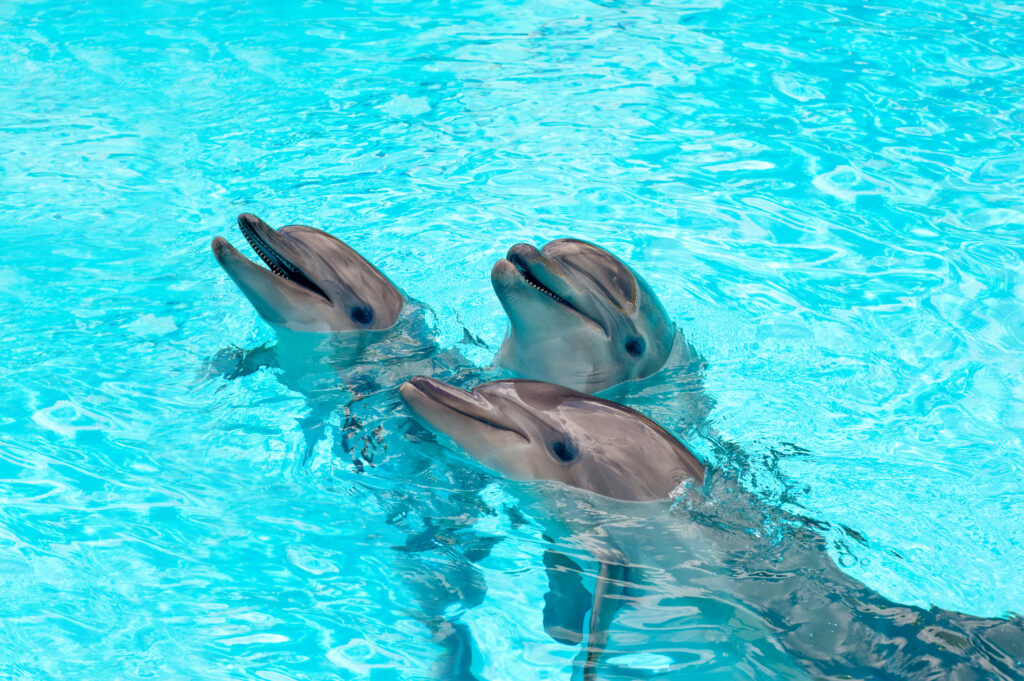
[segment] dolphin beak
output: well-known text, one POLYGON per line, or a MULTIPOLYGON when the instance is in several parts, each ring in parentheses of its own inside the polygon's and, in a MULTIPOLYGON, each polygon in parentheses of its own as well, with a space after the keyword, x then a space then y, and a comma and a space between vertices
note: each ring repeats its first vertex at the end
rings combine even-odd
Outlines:
POLYGON ((285 325, 299 317, 308 317, 313 321, 327 314, 329 305, 325 298, 254 263, 244 256, 223 237, 218 236, 213 239, 211 246, 215 258, 265 320, 274 324, 285 325))
POLYGON ((512 424, 510 420, 485 398, 475 393, 468 392, 431 378, 418 376, 402 384, 399 389, 400 395, 416 416, 432 427, 450 436, 470 421, 474 421, 499 430, 514 433, 527 441, 528 437, 512 424))
POLYGON ((508 259, 499 259, 492 268, 491 276, 492 286, 498 294, 505 293, 512 288, 521 277, 516 267, 508 259))
POLYGON ((524 284, 557 303, 581 315, 583 314, 572 301, 576 295, 561 264, 544 255, 540 250, 528 244, 520 243, 510 248, 505 259, 499 261, 492 270, 492 284, 497 289, 499 283, 508 288, 517 284, 524 284))
POLYGON ((415 412, 419 413, 418 409, 427 406, 440 406, 457 413, 481 416, 488 411, 489 403, 481 397, 434 379, 423 376, 417 376, 402 384, 399 389, 400 395, 415 412))
POLYGON ((281 276, 288 278, 298 270, 280 255, 279 251, 284 245, 280 236, 275 230, 259 218, 253 214, 243 213, 238 216, 237 223, 242 234, 259 256, 267 265, 270 270, 281 276))

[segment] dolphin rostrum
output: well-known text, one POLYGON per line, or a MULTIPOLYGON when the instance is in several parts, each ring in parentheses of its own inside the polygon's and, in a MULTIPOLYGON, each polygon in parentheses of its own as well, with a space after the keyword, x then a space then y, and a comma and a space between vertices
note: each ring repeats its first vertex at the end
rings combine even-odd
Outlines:
POLYGON ((211 244, 215 257, 264 319, 273 325, 294 331, 327 333, 361 330, 385 330, 395 325, 406 299, 400 290, 376 268, 345 243, 326 232, 304 225, 289 225, 275 230, 253 214, 241 214, 237 221, 243 235, 269 269, 261 267, 243 256, 224 237, 216 236, 211 244))
POLYGON ((492 285, 510 321, 510 330, 498 354, 497 363, 525 378, 548 381, 593 394, 622 382, 644 378, 658 371, 667 361, 675 343, 685 346, 660 301, 645 281, 611 253, 591 243, 575 239, 559 239, 548 243, 540 250, 528 244, 516 244, 492 267, 492 285))

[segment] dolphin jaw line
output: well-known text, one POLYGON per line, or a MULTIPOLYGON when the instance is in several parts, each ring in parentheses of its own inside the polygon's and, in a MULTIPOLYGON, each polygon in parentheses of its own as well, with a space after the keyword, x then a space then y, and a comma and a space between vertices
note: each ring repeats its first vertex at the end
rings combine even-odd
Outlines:
POLYGON ((544 285, 533 275, 528 270, 518 257, 508 258, 519 273, 525 282, 533 288, 559 303, 579 313, 579 311, 576 307, 544 285))
POLYGON ((301 286, 314 293, 319 295, 329 302, 329 298, 323 290, 310 280, 295 266, 280 255, 268 244, 263 240, 252 230, 241 224, 239 229, 248 243, 267 266, 271 272, 278 276, 301 286))

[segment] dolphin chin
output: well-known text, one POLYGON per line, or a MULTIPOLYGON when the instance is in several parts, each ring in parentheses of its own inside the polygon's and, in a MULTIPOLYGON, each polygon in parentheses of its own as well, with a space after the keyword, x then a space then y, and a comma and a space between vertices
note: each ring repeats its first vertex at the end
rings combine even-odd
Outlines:
POLYGON ((289 225, 275 230, 253 214, 241 214, 237 221, 243 236, 266 266, 262 267, 246 258, 223 237, 215 237, 211 245, 215 258, 266 321, 277 326, 297 331, 323 333, 360 330, 383 330, 395 325, 406 298, 383 274, 346 244, 323 231, 300 225, 289 225))
POLYGON ((528 244, 516 244, 492 267, 492 286, 510 321, 510 329, 497 358, 497 363, 526 378, 555 382, 587 392, 597 392, 626 381, 644 378, 661 369, 669 355, 677 334, 663 306, 646 283, 615 256, 593 244, 575 239, 561 239, 548 243, 540 250, 528 244))
POLYGON ((247 259, 224 238, 219 236, 214 238, 211 246, 216 259, 263 318, 272 324, 297 330, 327 333, 332 330, 329 320, 333 314, 330 303, 325 297, 268 270, 247 259))

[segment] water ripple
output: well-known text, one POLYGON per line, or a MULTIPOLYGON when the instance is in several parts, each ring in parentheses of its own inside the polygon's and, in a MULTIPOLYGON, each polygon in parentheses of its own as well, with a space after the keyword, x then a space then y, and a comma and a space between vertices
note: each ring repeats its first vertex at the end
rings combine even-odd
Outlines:
MULTIPOLYGON (((396 510, 418 494, 446 499, 450 460, 432 461, 411 481, 383 465, 361 477, 325 454, 309 471, 296 470, 305 402, 266 372, 227 384, 203 377, 203 362, 229 344, 252 348, 273 337, 210 258, 209 238, 233 231, 233 215, 253 210, 275 223, 306 222, 344 237, 435 313, 442 346, 479 336, 473 360, 486 365, 506 328, 488 281, 489 266, 513 243, 577 235, 613 249, 647 277, 709 364, 705 387, 716 401, 711 424, 744 452, 728 455, 694 444, 763 500, 828 525, 827 548, 848 573, 895 602, 993 616, 1022 611, 1024 356, 1022 25, 1019 7, 1006 3, 654 2, 379 3, 341 8, 331 3, 149 4, 43 2, 0 5, 0 204, 2 212, 0 418, 0 562, 4 572, 2 673, 18 678, 434 678, 428 663, 444 649, 403 576, 458 569, 482 678, 567 676, 574 653, 543 636, 543 540, 514 517, 498 483, 479 493, 495 515, 454 502, 437 512, 453 525, 436 537, 396 510), (454 556, 476 527, 503 540, 469 569, 454 556), (435 548, 410 557, 395 550, 413 535, 435 548)), ((621 667, 716 669, 699 644, 656 636, 695 625, 692 611, 665 602, 661 624, 635 616, 623 629, 653 644, 646 657, 621 655, 621 667)), ((745 678, 769 677, 772 661, 749 647, 745 678)), ((896 646, 927 640, 951 647, 949 633, 930 627, 896 646)), ((660 402, 649 411, 668 424, 679 419, 660 402)))

